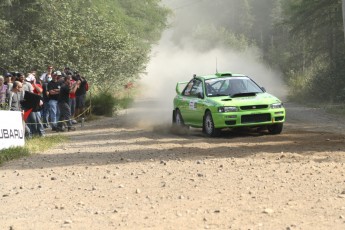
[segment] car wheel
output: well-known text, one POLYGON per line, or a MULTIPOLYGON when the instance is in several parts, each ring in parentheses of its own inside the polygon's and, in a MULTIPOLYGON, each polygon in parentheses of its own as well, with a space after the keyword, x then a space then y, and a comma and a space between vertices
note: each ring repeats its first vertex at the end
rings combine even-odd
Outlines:
POLYGON ((173 121, 172 132, 178 134, 187 134, 189 130, 189 126, 186 126, 184 123, 183 117, 178 109, 177 109, 173 111, 173 121))
POLYGON ((215 128, 214 123, 212 116, 212 114, 208 111, 207 111, 204 118, 203 129, 203 130, 205 133, 207 135, 211 137, 216 137, 220 135, 220 129, 215 128))
POLYGON ((184 126, 184 122, 181 114, 179 110, 177 109, 176 109, 173 114, 173 124, 176 126, 184 127, 182 126, 184 126))
POLYGON ((282 132, 283 128, 283 124, 281 123, 282 124, 277 124, 271 125, 267 127, 268 131, 272 134, 280 134, 282 132))

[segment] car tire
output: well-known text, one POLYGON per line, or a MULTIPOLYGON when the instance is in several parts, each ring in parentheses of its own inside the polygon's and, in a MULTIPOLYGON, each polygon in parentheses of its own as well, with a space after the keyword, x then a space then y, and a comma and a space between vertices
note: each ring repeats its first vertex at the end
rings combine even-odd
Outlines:
POLYGON ((173 116, 173 125, 182 127, 185 126, 184 123, 184 121, 180 112, 177 108, 175 111, 174 109, 173 116))
POLYGON ((186 126, 184 123, 183 117, 178 109, 177 109, 173 111, 173 121, 172 132, 175 133, 180 134, 184 134, 188 132, 189 128, 189 126, 186 126))
POLYGON ((283 123, 278 124, 270 125, 267 127, 267 128, 270 133, 275 135, 276 134, 280 134, 282 132, 283 128, 283 123))
POLYGON ((208 111, 205 113, 203 125, 203 129, 204 133, 210 137, 218 137, 220 134, 220 129, 215 128, 214 123, 211 112, 208 111))

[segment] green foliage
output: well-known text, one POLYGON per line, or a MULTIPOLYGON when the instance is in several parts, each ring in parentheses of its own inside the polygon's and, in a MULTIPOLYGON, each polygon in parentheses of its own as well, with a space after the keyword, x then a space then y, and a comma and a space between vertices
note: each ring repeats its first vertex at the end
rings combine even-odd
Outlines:
MULTIPOLYGON (((144 71, 148 62, 152 44, 156 44, 167 25, 167 18, 170 14, 169 10, 161 6, 161 0, 79 0, 75 1, 65 0, 0 0, 0 33, 2 44, 0 48, 0 60, 1 66, 11 70, 26 71, 35 67, 39 72, 44 71, 47 65, 51 64, 58 68, 62 68, 67 65, 80 71, 91 82, 95 91, 116 92, 129 82, 135 82, 144 71)), ((186 18, 181 17, 176 23, 180 29, 175 31, 173 38, 177 44, 183 47, 186 34, 193 40, 196 47, 202 50, 212 49, 216 46, 224 46, 241 51, 255 45, 262 50, 262 57, 270 66, 281 69, 289 85, 292 98, 301 95, 307 100, 314 98, 329 101, 338 101, 344 98, 345 53, 344 30, 341 0, 233 0, 225 1, 197 1, 192 7, 188 7, 188 22, 194 24, 193 28, 186 26, 186 18), (334 80, 338 85, 333 85, 334 80)))
POLYGON ((103 116, 109 116, 109 117, 113 116, 115 112, 121 109, 126 109, 130 107, 130 106, 134 101, 134 95, 132 91, 127 90, 126 92, 118 92, 115 96, 113 93, 109 92, 100 91, 96 93, 96 95, 91 97, 92 112, 94 115, 103 116))
MULTIPOLYGON (((218 1, 201 1, 191 7, 188 7, 188 16, 177 18, 175 24, 178 26, 174 30, 172 37, 175 43, 182 47, 185 43, 186 36, 192 39, 198 49, 204 50, 211 49, 218 45, 226 45, 226 46, 236 50, 243 50, 253 45, 251 33, 252 33, 254 19, 252 15, 251 0, 242 0, 218 1), (193 25, 191 29, 188 25, 193 25)), ((180 0, 180 4, 185 5, 184 1, 180 0)))
MULTIPOLYGON (((166 18, 170 11, 161 7, 160 4, 161 0, 148 0, 144 1, 132 0, 119 0, 118 5, 120 9, 123 9, 122 13, 126 16, 126 20, 123 21, 127 28, 129 28, 131 34, 134 34, 142 39, 143 44, 158 41, 160 37, 161 31, 165 29, 167 25, 166 18)), ((107 0, 112 2, 114 0, 107 0)))
POLYGON ((120 97, 116 99, 116 103, 118 108, 121 109, 126 109, 130 107, 133 103, 134 102, 134 98, 131 96, 127 96, 129 97, 120 97))
MULTIPOLYGON (((249 0, 245 1, 235 0, 228 1, 202 2, 191 10, 191 15, 197 13, 204 17, 196 18, 191 17, 195 25, 192 31, 186 29, 182 31, 187 34, 193 34, 193 41, 196 46, 206 50, 219 46, 226 46, 240 51, 255 45, 262 50, 262 58, 272 67, 282 70, 285 80, 289 85, 291 99, 315 100, 333 102, 341 101, 344 97, 345 81, 345 73, 344 69, 345 59, 344 27, 343 22, 341 0, 259 0, 249 0)), ((183 44, 183 39, 177 33, 174 38, 183 44)))
POLYGON ((15 147, 11 148, 0 150, 0 165, 7 161, 14 160, 12 159, 17 159, 21 157, 27 156, 29 155, 29 151, 27 148, 19 147, 15 147))
POLYGON ((99 0, 92 1, 86 0, 71 1, 67 0, 16 0, 0 4, 0 14, 2 18, 0 22, 1 33, 3 34, 0 61, 5 68, 12 70, 17 70, 26 72, 35 67, 40 72, 45 70, 47 65, 52 65, 56 68, 62 69, 66 65, 77 69, 91 82, 95 88, 106 91, 111 90, 115 91, 130 80, 136 80, 145 69, 152 44, 158 40, 162 31, 165 27, 168 11, 160 6, 158 0, 145 1, 99 0))
POLYGON ((40 153, 49 149, 61 143, 68 141, 68 139, 66 136, 62 135, 58 135, 54 134, 55 135, 52 135, 44 137, 35 137, 31 139, 26 140, 25 147, 29 152, 30 154, 39 153, 40 153))
POLYGON ((110 93, 108 92, 100 92, 95 96, 91 98, 92 108, 92 113, 96 115, 114 116, 113 115, 115 108, 116 110, 115 106, 117 102, 116 98, 110 93))
POLYGON ((67 140, 68 139, 64 136, 60 135, 52 135, 54 136, 44 137, 40 137, 29 139, 27 139, 24 147, 14 147, 6 149, 0 150, 0 165, 7 161, 8 161, 16 159, 23 157, 31 155, 29 154, 40 153, 62 142, 67 140))
POLYGON ((268 60, 278 66, 282 69, 290 86, 290 90, 292 98, 302 98, 306 101, 323 101, 329 103, 339 101, 342 96, 345 86, 344 77, 345 73, 343 68, 344 64, 345 48, 342 19, 341 15, 341 2, 337 0, 308 0, 302 1, 294 0, 290 0, 282 3, 283 11, 282 18, 276 21, 274 29, 277 35, 270 52, 271 56, 268 60), (291 72, 299 74, 290 74, 291 72))
POLYGON ((212 49, 216 47, 230 47, 235 50, 243 51, 251 46, 250 42, 246 36, 239 34, 235 34, 223 27, 216 27, 210 24, 208 25, 199 25, 194 31, 192 39, 196 41, 194 44, 198 49, 204 50, 208 50, 212 49))

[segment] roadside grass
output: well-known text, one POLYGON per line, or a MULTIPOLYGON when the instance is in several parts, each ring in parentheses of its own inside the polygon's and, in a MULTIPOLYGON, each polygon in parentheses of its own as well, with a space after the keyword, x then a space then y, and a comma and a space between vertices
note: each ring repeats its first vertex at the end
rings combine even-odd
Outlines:
POLYGON ((324 107, 327 112, 333 114, 341 116, 344 116, 345 118, 345 104, 339 104, 337 105, 333 105, 329 106, 329 105, 324 107))
POLYGON ((57 145, 62 142, 66 141, 67 137, 62 135, 52 135, 54 136, 39 137, 35 137, 31 139, 26 140, 25 142, 25 146, 23 147, 14 147, 6 149, 0 150, 0 165, 1 165, 5 162, 23 157, 28 156, 32 154, 40 153, 57 145))
POLYGON ((342 117, 345 117, 345 104, 343 103, 337 103, 339 104, 331 103, 317 103, 305 102, 301 102, 295 101, 298 103, 302 105, 304 105, 311 108, 318 108, 323 109, 326 113, 331 114, 342 117))
POLYGON ((307 104, 307 106, 312 107, 319 108, 323 109, 326 113, 342 117, 345 117, 345 104, 332 104, 326 103, 328 104, 322 103, 316 104, 316 103, 314 104, 307 104))
POLYGON ((92 114, 87 115, 85 118, 87 122, 101 119, 103 116, 101 116, 95 115, 91 113, 92 114))

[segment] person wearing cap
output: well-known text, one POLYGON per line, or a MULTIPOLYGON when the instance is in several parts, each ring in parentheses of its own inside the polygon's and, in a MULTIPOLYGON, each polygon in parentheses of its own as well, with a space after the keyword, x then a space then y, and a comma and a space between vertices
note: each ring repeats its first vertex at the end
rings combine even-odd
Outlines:
POLYGON ((42 88, 41 84, 38 83, 36 79, 35 72, 30 72, 32 73, 29 73, 26 79, 26 82, 29 82, 32 86, 33 90, 31 91, 39 95, 43 92, 43 88, 42 88))
POLYGON ((22 83, 23 88, 22 92, 24 97, 25 91, 33 92, 34 89, 32 85, 31 86, 31 82, 26 81, 26 79, 24 73, 19 73, 18 81, 22 83))
POLYGON ((61 72, 59 71, 55 71, 52 75, 52 80, 49 82, 47 87, 49 95, 49 113, 52 131, 57 131, 57 122, 59 118, 60 114, 59 115, 58 101, 60 90, 61 85, 59 81, 58 82, 58 77, 61 77, 61 72))
MULTIPOLYGON (((42 137, 45 136, 45 132, 43 124, 41 120, 41 115, 40 111, 43 107, 43 100, 40 100, 39 104, 32 110, 27 119, 29 130, 30 128, 30 133, 33 135, 38 135, 42 137)), ((29 73, 26 79, 27 82, 30 82, 33 87, 33 93, 39 95, 41 95, 43 91, 42 85, 38 83, 35 76, 36 71, 31 71, 33 72, 29 73)))

